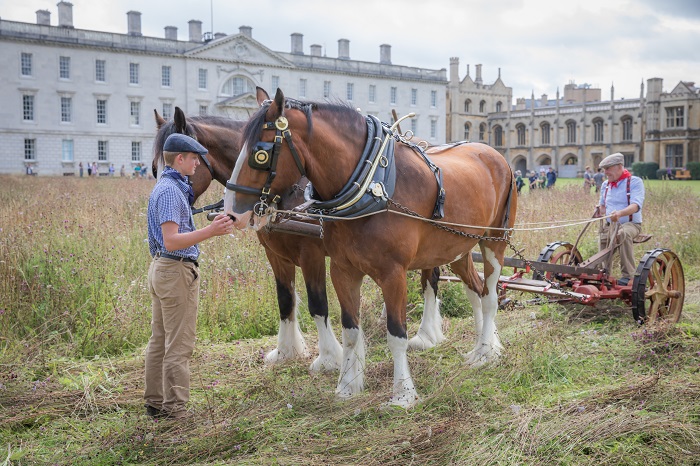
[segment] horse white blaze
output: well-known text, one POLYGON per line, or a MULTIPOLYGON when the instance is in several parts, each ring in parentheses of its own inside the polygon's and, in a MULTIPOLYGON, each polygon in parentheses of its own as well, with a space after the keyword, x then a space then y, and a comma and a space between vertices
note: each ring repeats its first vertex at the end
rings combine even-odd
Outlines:
MULTIPOLYGON (((246 160, 245 154, 247 153, 247 145, 244 144, 240 152, 229 181, 232 184, 236 184, 238 176, 243 166, 243 161, 246 160)), ((234 214, 235 202, 235 192, 227 189, 224 190, 224 213, 238 217, 234 214)))
POLYGON ((484 260, 489 262, 493 269, 492 274, 485 278, 485 286, 489 293, 481 298, 483 319, 481 331, 474 348, 467 356, 467 362, 474 366, 480 366, 496 360, 500 355, 502 348, 498 334, 495 321, 498 305, 498 290, 497 285, 501 270, 501 267, 497 260, 493 251, 487 247, 483 247, 484 260))
POLYGON ((411 376, 407 358, 408 341, 404 338, 396 337, 387 332, 387 342, 394 361, 394 371, 393 394, 389 404, 396 405, 406 408, 414 406, 420 399, 411 376))
POLYGON ((464 285, 465 292, 470 303, 472 307, 474 316, 475 332, 478 340, 481 336, 483 323, 483 319, 482 304, 481 297, 474 291, 465 284, 464 285))
POLYGON ((416 336, 410 339, 407 346, 411 349, 415 349, 422 350, 431 348, 442 342, 445 338, 442 331, 442 318, 440 314, 440 301, 436 296, 432 286, 428 284, 424 292, 424 310, 420 326, 416 336))
POLYGON ((342 334, 343 352, 339 380, 336 390, 337 396, 341 398, 348 398, 362 391, 364 386, 365 350, 364 334, 360 328, 354 329, 349 329, 343 328, 342 334))
POLYGON ((293 313, 294 318, 281 320, 279 328, 277 348, 266 355, 265 362, 272 364, 295 358, 305 358, 310 356, 307 346, 300 330, 298 318, 298 305, 299 297, 295 294, 295 303, 293 313))
POLYGON ((319 355, 311 364, 310 368, 311 372, 331 371, 340 369, 343 359, 343 349, 332 330, 329 319, 322 316, 313 316, 316 325, 319 337, 318 341, 319 355))

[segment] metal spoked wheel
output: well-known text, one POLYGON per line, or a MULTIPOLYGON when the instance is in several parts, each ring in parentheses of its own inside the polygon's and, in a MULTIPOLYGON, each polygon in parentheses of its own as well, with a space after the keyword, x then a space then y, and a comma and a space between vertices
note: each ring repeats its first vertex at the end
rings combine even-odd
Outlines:
MULTIPOLYGON (((546 262, 554 264, 569 265, 579 265, 583 260, 581 254, 571 243, 563 241, 558 241, 549 244, 543 248, 537 260, 539 262, 546 262)), ((544 274, 537 272, 533 275, 533 279, 538 280, 542 280, 544 274)), ((552 279, 553 273, 547 271, 544 275, 548 281, 552 279)))
POLYGON ((632 288, 632 304, 633 316, 637 322, 646 323, 665 322, 674 323, 679 321, 683 305, 685 290, 685 285, 683 269, 680 261, 676 254, 667 249, 659 248, 647 252, 640 262, 634 277, 632 288))

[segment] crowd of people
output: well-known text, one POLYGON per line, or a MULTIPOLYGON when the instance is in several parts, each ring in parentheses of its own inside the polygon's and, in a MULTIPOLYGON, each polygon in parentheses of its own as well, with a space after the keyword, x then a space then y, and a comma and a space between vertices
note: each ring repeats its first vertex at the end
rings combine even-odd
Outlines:
MULTIPOLYGON (((538 174, 533 170, 528 173, 527 182, 529 190, 532 191, 539 189, 551 189, 555 185, 557 178, 556 171, 550 166, 546 172, 543 167, 538 174)), ((514 174, 516 179, 516 185, 518 194, 521 194, 522 188, 525 186, 526 182, 521 170, 516 170, 514 174)))
MULTIPOLYGON (((95 162, 87 163, 84 167, 83 162, 79 162, 78 167, 79 177, 84 178, 85 174, 89 177, 100 177, 100 166, 95 162)), ((131 177, 136 179, 143 178, 153 179, 149 169, 144 163, 138 163, 134 165, 132 176, 131 177)), ((107 167, 107 171, 106 175, 112 177, 116 176, 116 170, 114 164, 112 163, 107 167)), ((126 177, 127 175, 125 164, 122 164, 119 173, 119 177, 126 177)))

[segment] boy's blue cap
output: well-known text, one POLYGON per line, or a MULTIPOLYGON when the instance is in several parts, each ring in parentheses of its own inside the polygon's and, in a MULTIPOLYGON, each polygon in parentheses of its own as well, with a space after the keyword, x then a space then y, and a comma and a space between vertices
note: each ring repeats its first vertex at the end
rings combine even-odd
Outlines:
POLYGON ((169 135, 164 144, 163 150, 169 152, 174 152, 178 153, 185 152, 195 153, 200 155, 204 155, 208 153, 207 149, 194 139, 186 135, 178 133, 174 133, 169 135))

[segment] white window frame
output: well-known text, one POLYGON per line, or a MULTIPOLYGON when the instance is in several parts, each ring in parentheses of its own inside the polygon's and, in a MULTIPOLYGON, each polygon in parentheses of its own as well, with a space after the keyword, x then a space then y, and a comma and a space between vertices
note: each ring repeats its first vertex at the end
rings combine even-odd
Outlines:
POLYGON ((368 99, 369 103, 375 103, 376 101, 376 85, 372 84, 369 85, 368 95, 368 99))
POLYGON ((35 121, 35 96, 31 94, 22 94, 22 105, 23 121, 30 122, 35 121))
POLYGON ((104 125, 108 124, 108 110, 107 112, 108 106, 107 99, 96 99, 96 124, 100 125, 104 125), (100 121, 102 117, 104 121, 100 121))
POLYGON ((417 101, 418 91, 416 88, 412 88, 411 91, 411 101, 410 105, 412 106, 416 106, 417 105, 417 101))
POLYGON ((390 104, 392 105, 396 105, 397 103, 397 96, 398 92, 397 91, 397 87, 393 86, 390 89, 390 104))
POLYGON ((140 126, 140 114, 141 106, 139 101, 131 101, 130 104, 130 126, 140 126))
POLYGON ((346 97, 348 102, 352 102, 354 98, 354 83, 347 83, 346 88, 346 97))
POLYGON ((68 96, 60 96, 60 100, 61 122, 64 123, 72 123, 72 97, 68 96))
POLYGON ((59 78, 63 80, 70 80, 71 73, 71 69, 70 62, 71 62, 70 57, 66 56, 59 56, 59 78))
POLYGON ((307 86, 307 79, 301 78, 300 77, 299 84, 299 98, 306 98, 307 86))
POLYGON ((98 162, 105 162, 109 160, 109 145, 108 141, 104 140, 98 140, 97 143, 98 145, 97 150, 98 162))
POLYGON ((161 87, 168 88, 172 88, 172 67, 168 65, 162 65, 161 70, 161 87))
POLYGON ((99 82, 102 83, 107 82, 106 77, 106 60, 102 59, 95 59, 95 82, 99 82))
POLYGON ((132 85, 139 85, 140 83, 140 79, 139 72, 140 70, 139 63, 131 62, 129 64, 129 84, 132 85))
POLYGON ((431 90, 431 108, 436 108, 437 106, 437 91, 435 90, 431 90))
POLYGON ((207 90, 208 88, 208 70, 204 68, 199 68, 198 71, 198 89, 201 90, 207 90))
POLYGON ((141 142, 139 141, 132 141, 131 144, 131 161, 134 162, 141 162, 142 155, 141 152, 141 142))
POLYGON ((173 104, 170 102, 163 102, 162 107, 162 116, 166 121, 170 120, 173 116, 173 104))
POLYGON ((331 93, 331 81, 324 81, 323 93, 323 97, 325 98, 329 98, 331 93))
POLYGON ((74 141, 71 139, 62 139, 62 162, 74 162, 74 141))
POLYGON ((33 53, 21 52, 20 61, 20 75, 23 77, 33 77, 33 53))
POLYGON ((271 91, 274 93, 280 86, 280 77, 277 75, 272 75, 271 78, 271 91))
POLYGON ((24 138, 24 161, 36 161, 36 138, 24 138))

